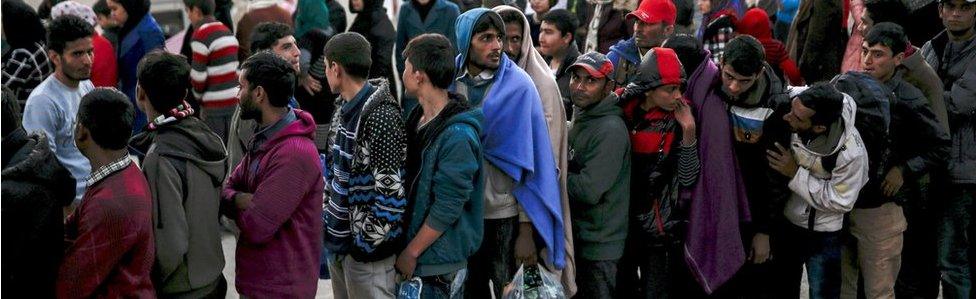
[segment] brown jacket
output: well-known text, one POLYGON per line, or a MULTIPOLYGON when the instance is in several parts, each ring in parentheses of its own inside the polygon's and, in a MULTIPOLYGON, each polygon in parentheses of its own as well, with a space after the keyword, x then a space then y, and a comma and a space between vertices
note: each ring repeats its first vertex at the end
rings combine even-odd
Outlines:
POLYGON ((937 119, 944 129, 949 133, 948 117, 945 102, 943 97, 944 87, 940 79, 932 67, 927 64, 918 47, 914 47, 914 53, 904 58, 898 69, 905 81, 917 88, 923 93, 928 100, 931 108, 935 114, 937 119))

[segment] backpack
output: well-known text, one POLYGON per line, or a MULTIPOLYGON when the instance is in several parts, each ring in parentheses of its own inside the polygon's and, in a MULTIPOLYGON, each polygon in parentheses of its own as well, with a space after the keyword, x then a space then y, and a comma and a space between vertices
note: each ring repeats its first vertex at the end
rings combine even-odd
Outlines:
POLYGON ((893 93, 879 81, 862 72, 851 71, 834 77, 830 82, 835 88, 853 98, 857 106, 855 117, 855 127, 858 131, 864 143, 869 159, 869 179, 879 181, 883 180, 886 167, 885 163, 890 155, 890 147, 891 141, 889 135, 891 116, 891 107, 896 100, 893 93))

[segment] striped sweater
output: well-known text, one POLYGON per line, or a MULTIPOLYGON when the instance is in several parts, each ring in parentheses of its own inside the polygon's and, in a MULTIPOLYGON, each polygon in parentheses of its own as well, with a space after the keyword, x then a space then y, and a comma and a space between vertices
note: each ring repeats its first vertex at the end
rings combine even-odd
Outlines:
POLYGON ((238 103, 237 95, 239 86, 236 71, 238 67, 237 56, 238 52, 238 42, 231 31, 224 25, 218 21, 202 24, 193 34, 191 45, 193 54, 192 61, 192 69, 190 74, 195 98, 201 102, 203 108, 221 108, 232 107, 238 103))

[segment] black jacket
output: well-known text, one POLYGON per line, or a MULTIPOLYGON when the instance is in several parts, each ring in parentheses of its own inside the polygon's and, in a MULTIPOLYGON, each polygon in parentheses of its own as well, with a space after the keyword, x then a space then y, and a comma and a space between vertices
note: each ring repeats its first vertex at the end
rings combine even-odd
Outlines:
POLYGON ((1 295, 12 298, 54 298, 54 293, 58 270, 64 252, 63 207, 71 203, 75 196, 75 180, 67 169, 63 167, 49 147, 44 134, 27 135, 23 129, 18 129, 2 139, 3 162, 2 169, 2 241, 4 245, 2 256, 4 261, 2 268, 4 289, 1 295))
POLYGON ((372 49, 371 57, 372 63, 368 78, 385 78, 392 82, 394 77, 393 56, 393 52, 396 36, 396 32, 383 7, 383 2, 378 0, 364 0, 364 9, 360 11, 350 27, 349 31, 358 33, 362 35, 370 42, 372 49))

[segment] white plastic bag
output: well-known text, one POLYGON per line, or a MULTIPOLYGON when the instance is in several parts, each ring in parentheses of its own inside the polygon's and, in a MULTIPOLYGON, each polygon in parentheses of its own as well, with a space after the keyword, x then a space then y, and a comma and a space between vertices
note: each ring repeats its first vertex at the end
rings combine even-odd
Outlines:
POLYGON ((514 276, 511 283, 505 289, 503 295, 503 299, 564 299, 566 296, 562 286, 553 274, 549 272, 540 265, 527 268, 522 265, 514 276))

